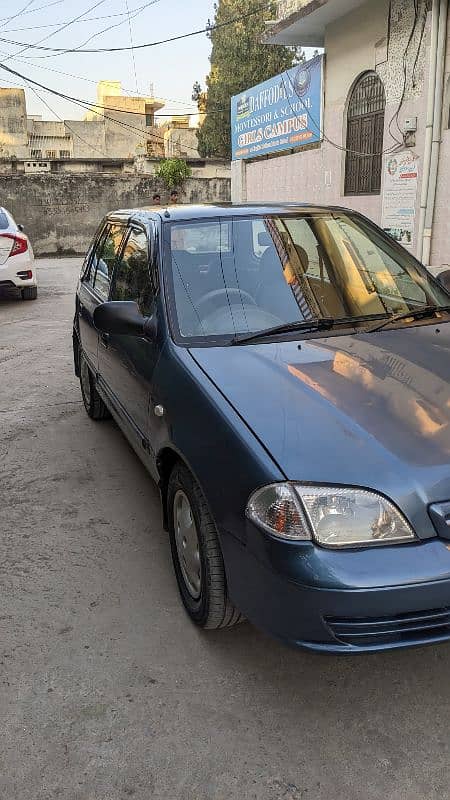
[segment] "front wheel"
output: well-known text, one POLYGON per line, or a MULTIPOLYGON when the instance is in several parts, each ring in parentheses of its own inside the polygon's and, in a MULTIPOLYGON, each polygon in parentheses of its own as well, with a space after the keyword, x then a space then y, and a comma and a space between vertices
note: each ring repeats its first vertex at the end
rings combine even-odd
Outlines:
POLYGON ((202 491, 191 474, 183 464, 177 464, 174 469, 169 480, 168 497, 169 526, 173 564, 182 600, 188 614, 195 624, 206 629, 214 629, 233 626, 242 620, 242 616, 231 602, 228 596, 223 560, 215 524, 212 518, 202 491))

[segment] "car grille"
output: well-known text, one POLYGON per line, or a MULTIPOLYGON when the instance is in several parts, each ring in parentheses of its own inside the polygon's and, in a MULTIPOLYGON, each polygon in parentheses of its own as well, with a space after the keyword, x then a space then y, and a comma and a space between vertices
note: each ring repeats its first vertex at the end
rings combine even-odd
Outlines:
POLYGON ((326 623, 336 638, 343 643, 357 647, 377 646, 407 643, 425 643, 429 640, 435 641, 442 639, 450 638, 450 607, 446 608, 396 615, 388 617, 368 618, 325 618, 326 623))

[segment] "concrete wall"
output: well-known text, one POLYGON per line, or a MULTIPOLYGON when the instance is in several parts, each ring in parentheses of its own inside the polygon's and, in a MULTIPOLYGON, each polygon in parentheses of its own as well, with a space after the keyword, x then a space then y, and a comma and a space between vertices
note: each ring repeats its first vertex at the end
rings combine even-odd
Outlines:
MULTIPOLYGON (((52 254, 83 254, 102 217, 113 209, 139 207, 151 204, 153 192, 160 191, 164 203, 168 200, 168 191, 151 176, 42 174, 44 175, 1 175, 0 180, 2 204, 9 209, 18 222, 24 224, 37 255, 52 254)), ((180 203, 208 203, 230 200, 230 180, 225 178, 205 179, 190 178, 180 191, 180 203)))
MULTIPOLYGON (((392 9, 389 54, 387 48, 388 0, 372 0, 333 24, 326 29, 325 44, 326 57, 325 68, 324 141, 317 147, 282 156, 260 159, 247 164, 245 170, 233 166, 233 197, 252 201, 265 200, 298 201, 343 205, 360 211, 380 223, 382 210, 382 195, 344 196, 345 153, 338 148, 345 148, 347 102, 354 82, 363 71, 376 69, 384 83, 386 95, 385 126, 383 149, 386 150, 397 143, 389 131, 389 125, 399 106, 403 88, 403 55, 413 26, 414 6, 412 0, 393 0, 392 9)), ((424 148, 426 99, 428 80, 430 17, 429 13, 426 18, 425 34, 420 47, 421 29, 419 24, 409 47, 407 87, 398 120, 400 127, 407 116, 417 116, 418 126, 414 150, 421 158, 424 148), (415 80, 411 80, 411 67, 417 53, 415 80)), ((448 209, 450 202, 450 131, 443 130, 431 262, 435 266, 448 265, 450 261, 449 242, 450 224, 448 209)), ((446 95, 445 123, 448 128, 450 96, 450 37, 446 64, 448 88, 446 95)), ((420 179, 417 199, 415 240, 417 244, 418 210, 420 199, 420 179)), ((393 121, 391 129, 397 140, 402 137, 393 121)), ((421 12, 426 10, 428 0, 419 0, 421 12)))
MULTIPOLYGON (((78 157, 59 159, 47 159, 43 154, 43 160, 26 158, 22 159, 0 158, 0 187, 1 185, 1 176, 7 174, 23 174, 27 172, 44 172, 78 174, 107 174, 142 175, 153 176, 160 162, 159 158, 149 158, 143 155, 139 155, 133 158, 94 158, 78 157)), ((231 173, 231 163, 222 159, 187 159, 192 173, 192 178, 219 178, 230 179, 231 173)))
MULTIPOLYGON (((222 178, 230 180, 231 176, 231 163, 222 159, 195 159, 186 158, 192 172, 192 178, 222 178)), ((135 158, 135 168, 137 173, 144 174, 153 175, 160 162, 159 159, 154 159, 142 157, 135 158)))
POLYGON ((84 158, 107 157, 105 138, 105 127, 103 121, 99 119, 88 122, 79 120, 71 120, 65 123, 68 131, 72 134, 73 144, 73 154, 74 158, 84 158))

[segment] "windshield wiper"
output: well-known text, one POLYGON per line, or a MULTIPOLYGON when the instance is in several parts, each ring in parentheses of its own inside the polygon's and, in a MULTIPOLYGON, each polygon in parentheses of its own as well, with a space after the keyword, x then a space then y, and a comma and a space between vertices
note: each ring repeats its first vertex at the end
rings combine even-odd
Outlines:
POLYGON ((445 306, 429 305, 423 305, 409 311, 391 315, 387 318, 373 326, 371 326, 365 329, 365 333, 376 332, 383 329, 390 324, 410 318, 415 320, 433 316, 438 312, 446 312, 450 311, 450 305, 445 306))
POLYGON ((282 324, 251 333, 240 334, 233 337, 230 342, 230 345, 237 345, 243 343, 249 342, 273 335, 299 331, 311 332, 325 330, 329 330, 333 325, 335 321, 332 317, 316 319, 294 322, 282 324))

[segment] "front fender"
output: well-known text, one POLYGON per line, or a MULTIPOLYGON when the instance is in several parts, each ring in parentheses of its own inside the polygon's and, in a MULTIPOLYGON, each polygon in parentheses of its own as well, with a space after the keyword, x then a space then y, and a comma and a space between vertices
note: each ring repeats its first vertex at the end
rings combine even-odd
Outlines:
POLYGON ((246 424, 194 360, 188 350, 168 342, 163 349, 155 371, 154 382, 158 395, 153 401, 162 405, 165 411, 164 416, 156 423, 152 439, 157 457, 169 450, 178 456, 188 467, 201 487, 219 531, 219 535, 230 533, 245 542, 245 509, 249 496, 255 489, 264 484, 284 480, 285 477, 271 457, 246 424))

